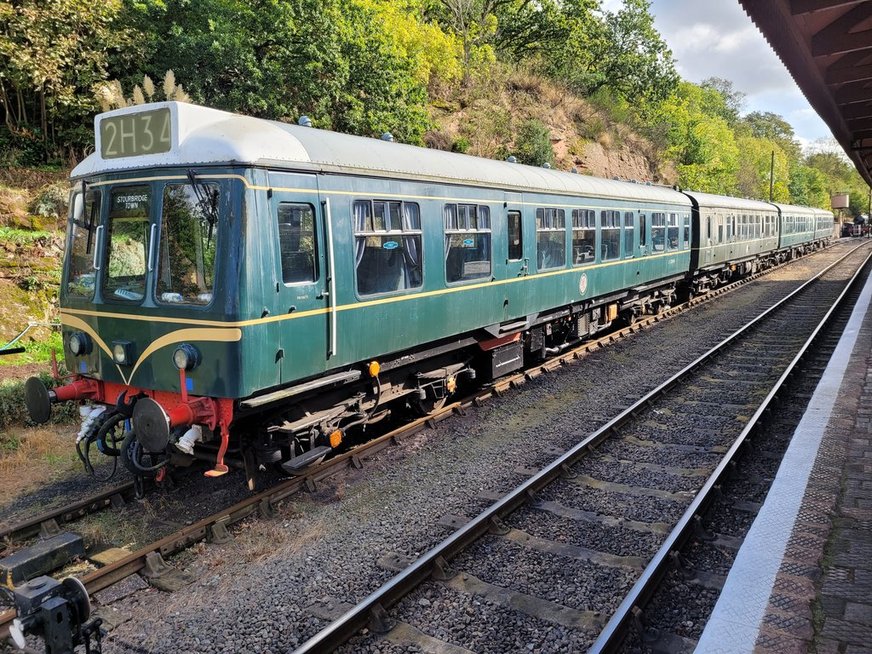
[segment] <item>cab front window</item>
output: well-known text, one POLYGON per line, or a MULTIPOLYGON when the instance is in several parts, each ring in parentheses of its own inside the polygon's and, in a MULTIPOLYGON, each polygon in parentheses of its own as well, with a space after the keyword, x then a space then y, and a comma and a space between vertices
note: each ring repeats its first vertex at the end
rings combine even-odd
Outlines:
POLYGON ((218 219, 219 188, 217 184, 199 183, 195 184, 171 184, 164 187, 160 245, 157 268, 156 293, 158 302, 168 304, 206 305, 211 302, 213 295, 218 219))
POLYGON ((114 188, 110 197, 110 207, 107 239, 108 243, 103 293, 105 299, 111 301, 141 302, 145 295, 145 290, 150 234, 150 217, 151 191, 148 186, 128 186, 114 188))

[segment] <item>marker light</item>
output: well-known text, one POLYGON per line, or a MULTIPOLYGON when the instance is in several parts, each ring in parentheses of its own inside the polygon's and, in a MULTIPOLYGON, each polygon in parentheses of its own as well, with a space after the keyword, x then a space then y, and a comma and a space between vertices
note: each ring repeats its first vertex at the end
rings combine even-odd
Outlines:
POLYGON ((200 363, 200 354, 196 347, 190 344, 185 343, 177 347, 173 353, 173 361, 176 367, 180 370, 192 370, 200 363))
POLYGON ((112 347, 113 359, 116 364, 123 365, 130 365, 132 358, 132 343, 125 341, 115 341, 112 347))
POLYGON ((68 345, 71 353, 75 356, 82 356, 90 353, 92 349, 92 342, 89 336, 82 332, 74 332, 69 336, 68 345))

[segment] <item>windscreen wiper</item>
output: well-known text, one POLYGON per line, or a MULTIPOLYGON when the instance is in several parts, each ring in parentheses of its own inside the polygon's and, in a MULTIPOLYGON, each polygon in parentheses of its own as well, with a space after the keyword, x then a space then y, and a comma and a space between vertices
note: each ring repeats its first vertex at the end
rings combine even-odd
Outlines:
POLYGON ((218 219, 218 214, 215 200, 217 195, 217 191, 212 195, 206 185, 198 180, 196 174, 193 169, 188 169, 187 176, 196 196, 202 212, 204 213, 207 219, 209 226, 207 237, 207 247, 211 242, 214 227, 217 223, 218 219))

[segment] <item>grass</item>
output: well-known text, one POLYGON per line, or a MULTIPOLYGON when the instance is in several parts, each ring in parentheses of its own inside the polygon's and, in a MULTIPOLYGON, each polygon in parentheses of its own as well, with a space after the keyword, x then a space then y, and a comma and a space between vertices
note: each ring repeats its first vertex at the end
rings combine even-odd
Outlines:
POLYGON ((12 243, 18 245, 29 245, 34 243, 40 239, 49 239, 53 237, 54 233, 42 230, 34 230, 34 231, 5 226, 0 226, 0 241, 7 243, 12 243))
MULTIPOLYGON (((62 336, 60 332, 56 330, 52 330, 47 340, 29 341, 24 343, 25 352, 17 355, 12 355, 0 356, 0 366, 11 366, 38 363, 49 363, 51 359, 51 354, 54 350, 58 355, 59 359, 59 363, 61 363, 63 348, 62 336)), ((16 343, 13 347, 18 347, 20 343, 16 343)))
POLYGON ((80 465, 75 450, 73 428, 47 427, 20 427, 0 432, 0 496, 6 501, 34 489, 59 475, 78 470, 80 465))

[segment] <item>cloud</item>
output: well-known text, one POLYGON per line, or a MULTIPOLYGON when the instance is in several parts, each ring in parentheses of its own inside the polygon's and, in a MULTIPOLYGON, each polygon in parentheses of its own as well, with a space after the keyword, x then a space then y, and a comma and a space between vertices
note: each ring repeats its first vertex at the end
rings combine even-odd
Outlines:
MULTIPOLYGON (((679 72, 685 79, 697 83, 709 77, 720 77, 731 81, 736 89, 746 94, 746 111, 769 111, 782 115, 793 125, 798 137, 807 143, 830 135, 829 130, 812 109, 781 62, 736 0, 652 0, 651 10, 655 17, 655 25, 673 52, 679 72)), ((606 0, 609 5, 620 5, 619 0, 606 0)))

